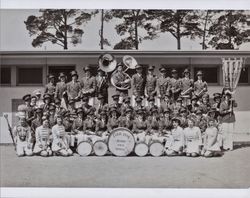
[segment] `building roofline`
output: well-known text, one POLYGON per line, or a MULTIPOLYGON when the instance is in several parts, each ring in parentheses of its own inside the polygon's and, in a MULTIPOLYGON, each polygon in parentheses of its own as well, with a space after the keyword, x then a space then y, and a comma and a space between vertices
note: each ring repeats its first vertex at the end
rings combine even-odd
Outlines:
POLYGON ((185 57, 250 57, 250 51, 225 50, 204 50, 194 51, 190 50, 170 51, 162 51, 140 50, 104 50, 86 51, 78 50, 80 51, 74 50, 76 51, 0 51, 0 55, 2 58, 16 56, 20 57, 27 56, 38 57, 42 56, 42 57, 46 56, 50 57, 73 56, 78 56, 76 57, 83 56, 91 56, 95 57, 100 55, 101 54, 108 53, 119 56, 127 55, 142 56, 140 55, 147 56, 151 56, 155 57, 159 56, 178 57, 178 56, 185 57))

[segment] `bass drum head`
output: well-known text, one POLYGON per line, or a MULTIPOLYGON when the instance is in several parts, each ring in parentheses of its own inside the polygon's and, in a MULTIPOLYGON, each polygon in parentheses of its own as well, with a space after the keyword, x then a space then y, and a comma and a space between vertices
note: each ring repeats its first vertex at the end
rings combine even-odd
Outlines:
POLYGON ((99 156, 103 156, 107 153, 108 149, 108 148, 107 144, 103 141, 99 140, 100 141, 96 141, 93 146, 93 148, 95 155, 99 156))
POLYGON ((136 155, 142 157, 142 156, 146 156, 148 153, 148 149, 149 151, 148 146, 146 143, 139 143, 137 144, 136 145, 134 151, 136 155))
POLYGON ((151 143, 149 147, 149 151, 152 156, 157 157, 162 155, 164 151, 164 147, 162 143, 158 141, 155 141, 151 143))
POLYGON ((119 127, 111 131, 110 136, 109 134, 108 145, 109 151, 116 156, 126 156, 128 155, 134 150, 135 142, 133 134, 131 133, 129 129, 123 127, 119 127))
POLYGON ((91 143, 86 141, 83 141, 79 143, 77 147, 77 153, 81 156, 87 156, 91 154, 92 152, 92 145, 91 143))

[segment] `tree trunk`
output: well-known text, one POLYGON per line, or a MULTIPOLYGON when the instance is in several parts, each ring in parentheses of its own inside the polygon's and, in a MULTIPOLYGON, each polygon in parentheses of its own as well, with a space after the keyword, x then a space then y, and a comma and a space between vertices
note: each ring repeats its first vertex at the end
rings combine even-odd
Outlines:
POLYGON ((65 10, 64 11, 64 50, 67 50, 68 49, 67 34, 67 14, 65 10))
POLYGON ((177 49, 180 50, 181 48, 181 41, 180 28, 180 23, 178 23, 177 26, 177 38, 176 36, 177 42, 177 49))
POLYGON ((104 26, 104 11, 102 8, 101 13, 101 22, 100 37, 100 48, 103 49, 104 47, 103 48, 104 44, 103 32, 104 26))
POLYGON ((140 10, 137 10, 136 13, 135 18, 134 22, 135 20, 135 47, 137 51, 139 47, 138 34, 138 17, 140 10))
POLYGON ((205 50, 206 48, 205 40, 206 36, 206 31, 208 19, 209 14, 209 10, 208 9, 206 14, 204 27, 203 34, 202 49, 205 50))

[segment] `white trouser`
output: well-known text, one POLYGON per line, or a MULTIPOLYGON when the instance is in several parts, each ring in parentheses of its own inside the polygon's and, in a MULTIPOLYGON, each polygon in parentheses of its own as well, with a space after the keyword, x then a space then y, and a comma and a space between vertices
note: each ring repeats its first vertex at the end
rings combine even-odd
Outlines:
POLYGON ((16 152, 18 156, 22 156, 26 155, 29 156, 33 154, 32 150, 31 145, 27 145, 29 144, 25 141, 23 143, 22 141, 18 141, 16 145, 16 152))
POLYGON ((233 150, 233 137, 234 127, 234 123, 223 123, 221 124, 221 128, 223 143, 223 149, 228 149, 233 150))

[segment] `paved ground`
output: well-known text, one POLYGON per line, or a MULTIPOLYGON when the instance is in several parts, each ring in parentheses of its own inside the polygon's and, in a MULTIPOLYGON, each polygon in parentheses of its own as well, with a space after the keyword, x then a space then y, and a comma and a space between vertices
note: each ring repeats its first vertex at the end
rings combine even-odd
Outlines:
POLYGON ((177 188, 179 187, 186 188, 245 188, 250 187, 250 147, 246 147, 238 148, 233 151, 225 153, 223 157, 206 159, 201 157, 197 158, 177 157, 143 157, 141 158, 132 156, 130 157, 111 157, 113 156, 97 157, 93 156, 89 157, 70 157, 66 158, 60 157, 52 157, 48 158, 36 157, 30 157, 18 158, 15 154, 12 146, 0 146, 1 154, 1 186, 4 187, 93 187, 160 187, 177 188))

